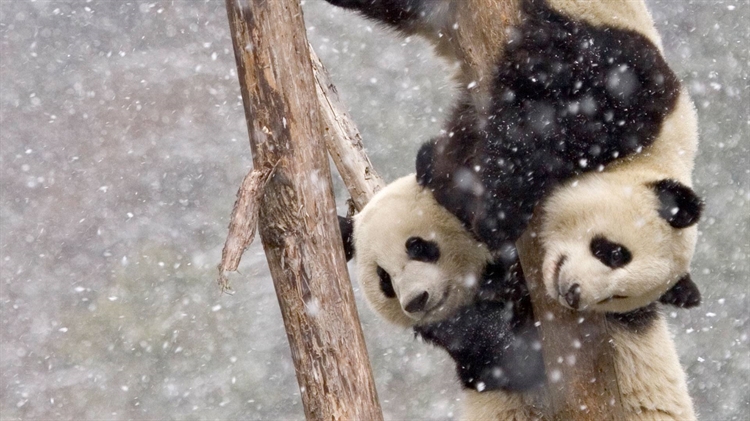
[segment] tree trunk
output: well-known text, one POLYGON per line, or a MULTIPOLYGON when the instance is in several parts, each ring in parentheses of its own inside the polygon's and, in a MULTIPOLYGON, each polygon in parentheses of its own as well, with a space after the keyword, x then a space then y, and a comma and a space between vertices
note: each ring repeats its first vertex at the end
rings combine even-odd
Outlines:
POLYGON ((344 257, 336 216, 327 157, 322 132, 322 124, 301 10, 297 0, 226 0, 255 169, 277 166, 260 199, 259 230, 275 286, 291 350, 307 420, 378 420, 382 419, 344 257))

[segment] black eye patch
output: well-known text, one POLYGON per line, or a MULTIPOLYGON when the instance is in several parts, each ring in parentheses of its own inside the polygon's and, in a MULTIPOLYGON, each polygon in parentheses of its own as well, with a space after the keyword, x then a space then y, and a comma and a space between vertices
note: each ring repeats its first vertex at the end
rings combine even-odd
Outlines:
POLYGON ((436 242, 424 240, 420 237, 410 237, 405 244, 406 249, 409 259, 429 263, 434 263, 440 258, 440 251, 436 242))
POLYGON ((395 298, 396 294, 392 284, 391 278, 389 274, 381 267, 377 265, 377 274, 379 278, 380 282, 380 288, 384 295, 388 298, 395 298))
POLYGON ((672 227, 680 229, 691 226, 698 222, 704 207, 703 200, 689 187, 675 180, 665 179, 651 184, 656 193, 660 203, 659 215, 667 221, 672 227))
POLYGON ((601 236, 595 236, 590 243, 590 250, 593 255, 605 265, 613 269, 622 267, 628 264, 632 259, 632 255, 628 249, 624 246, 610 241, 601 236))

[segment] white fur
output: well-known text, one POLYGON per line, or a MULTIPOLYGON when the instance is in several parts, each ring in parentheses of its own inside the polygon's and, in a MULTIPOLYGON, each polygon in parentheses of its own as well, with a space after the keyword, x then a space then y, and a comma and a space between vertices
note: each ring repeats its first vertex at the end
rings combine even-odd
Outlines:
POLYGON ((571 284, 578 283, 581 287, 580 308, 595 311, 624 312, 645 306, 656 300, 688 272, 697 239, 697 226, 680 229, 672 228, 658 213, 659 205, 655 194, 649 183, 669 178, 691 186, 690 174, 697 143, 696 116, 687 94, 683 92, 674 111, 664 123, 660 134, 653 145, 642 153, 615 163, 600 173, 594 172, 578 177, 559 189, 545 202, 542 233, 545 255, 543 266, 544 282, 548 294, 568 306, 558 291, 566 291, 571 284), (625 245, 633 254, 632 262, 622 268, 611 269, 595 258, 589 250, 590 240, 597 235, 602 235, 609 240, 625 245), (568 256, 556 274, 556 266, 563 255, 568 256), (611 296, 624 296, 629 298, 608 300, 611 296))
POLYGON ((431 192, 418 185, 416 178, 413 174, 394 181, 376 194, 360 213, 354 217, 354 242, 359 281, 368 302, 376 312, 390 321, 402 326, 409 326, 444 319, 459 307, 470 302, 476 292, 479 277, 490 258, 487 248, 472 237, 457 218, 436 202, 431 192), (436 242, 440 248, 441 255, 437 262, 431 263, 409 260, 405 246, 407 239, 414 236, 436 242), (430 297, 425 312, 411 313, 404 310, 406 304, 423 292, 428 292, 430 297), (388 298, 383 294, 377 272, 378 265, 389 273, 397 298, 388 298))
POLYGON ((661 50, 662 46, 661 39, 654 25, 650 13, 642 0, 545 0, 552 8, 574 19, 602 27, 608 27, 631 30, 638 32, 645 36, 661 50))
MULTIPOLYGON (((476 282, 490 256, 486 248, 474 240, 455 217, 436 203, 431 193, 418 185, 413 174, 395 181, 379 192, 355 219, 355 247, 360 284, 370 305, 379 315, 400 326, 409 326, 443 319, 472 298, 476 288, 476 282), (436 264, 409 261, 405 251, 405 242, 412 235, 435 241, 439 244, 442 255, 436 264), (437 295, 449 291, 448 299, 439 306, 416 316, 403 310, 403 297, 425 289, 437 295), (390 272, 398 298, 388 298, 383 295, 376 270, 377 264, 390 272)), ((695 417, 685 380, 674 345, 670 338, 665 319, 660 315, 647 330, 637 333, 615 326, 611 330, 614 343, 617 378, 627 421, 646 420, 693 421, 695 417)), ((530 394, 491 391, 482 393, 472 390, 465 390, 461 420, 467 421, 481 420, 514 421, 544 420, 535 402, 536 397, 530 394)), ((645 192, 640 192, 642 202, 652 205, 655 199, 645 192)), ((594 185, 601 181, 601 174, 589 182, 594 185)), ((571 225, 576 227, 579 215, 571 225)), ((589 198, 602 198, 592 193, 589 198)))

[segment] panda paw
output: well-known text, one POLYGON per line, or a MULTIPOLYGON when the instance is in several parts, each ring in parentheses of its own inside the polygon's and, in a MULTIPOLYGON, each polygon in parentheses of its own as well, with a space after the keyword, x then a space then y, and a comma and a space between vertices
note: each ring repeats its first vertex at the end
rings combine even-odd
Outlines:
POLYGON ((415 333, 426 341, 446 350, 456 363, 457 373, 464 387, 482 392, 492 390, 523 391, 544 383, 545 374, 538 334, 532 320, 516 320, 512 306, 508 303, 493 301, 479 301, 463 308, 451 318, 435 323, 415 327, 415 333))
POLYGON ((689 274, 686 274, 669 290, 658 299, 661 303, 683 308, 692 308, 698 306, 701 302, 701 293, 697 286, 692 280, 689 274))

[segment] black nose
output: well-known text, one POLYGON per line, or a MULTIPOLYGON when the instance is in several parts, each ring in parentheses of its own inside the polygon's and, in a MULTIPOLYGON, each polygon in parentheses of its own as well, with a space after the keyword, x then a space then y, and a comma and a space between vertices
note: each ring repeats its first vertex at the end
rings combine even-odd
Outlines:
POLYGON ((568 304, 574 309, 578 309, 580 302, 581 287, 578 283, 574 283, 565 294, 565 299, 568 304))
POLYGON ((410 301, 404 308, 407 312, 412 313, 423 311, 427 302, 429 298, 429 294, 425 291, 410 301))

